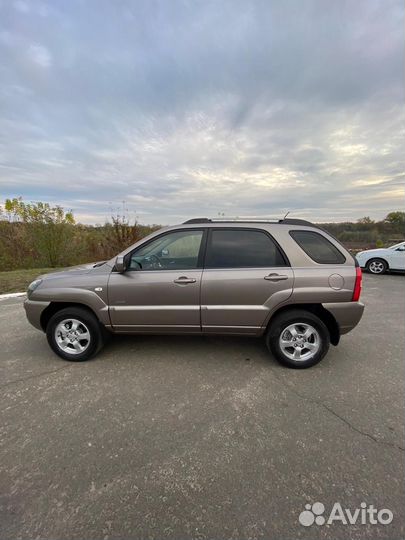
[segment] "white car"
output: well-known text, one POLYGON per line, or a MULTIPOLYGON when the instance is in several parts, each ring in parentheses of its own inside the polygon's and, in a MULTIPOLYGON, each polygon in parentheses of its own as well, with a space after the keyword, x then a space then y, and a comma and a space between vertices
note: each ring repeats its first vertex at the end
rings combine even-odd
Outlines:
POLYGON ((382 274, 389 270, 405 271, 405 242, 401 242, 388 248, 373 249, 360 252, 356 255, 356 257, 361 267, 374 274, 382 274))

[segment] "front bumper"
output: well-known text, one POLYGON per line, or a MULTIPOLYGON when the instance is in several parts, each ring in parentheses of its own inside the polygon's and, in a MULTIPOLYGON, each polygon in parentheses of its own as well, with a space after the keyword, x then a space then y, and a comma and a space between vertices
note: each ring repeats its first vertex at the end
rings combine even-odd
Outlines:
POLYGON ((340 334, 345 334, 349 332, 354 328, 355 328, 361 319, 364 311, 365 305, 361 302, 342 302, 340 303, 324 303, 323 307, 329 311, 333 315, 339 326, 340 334))
POLYGON ((367 263, 368 259, 361 257, 356 257, 356 260, 361 268, 365 268, 367 263))
POLYGON ((43 329, 41 326, 41 316, 43 312, 50 304, 50 302, 38 301, 34 301, 27 298, 24 302, 24 307, 28 321, 36 328, 43 331, 43 329))

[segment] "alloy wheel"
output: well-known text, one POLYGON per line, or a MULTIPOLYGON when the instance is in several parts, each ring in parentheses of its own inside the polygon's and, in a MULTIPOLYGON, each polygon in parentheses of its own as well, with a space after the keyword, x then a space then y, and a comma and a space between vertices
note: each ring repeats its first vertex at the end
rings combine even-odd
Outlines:
POLYGON ((372 261, 369 265, 369 267, 368 267, 371 273, 378 274, 384 272, 385 268, 385 266, 383 262, 381 261, 372 261))
POLYGON ((285 356, 294 361, 304 361, 312 359, 320 349, 321 345, 321 339, 317 330, 312 326, 306 323, 297 322, 286 327, 281 333, 279 340, 279 346, 285 356))
POLYGON ((89 347, 91 338, 89 330, 83 322, 77 319, 72 318, 63 320, 55 327, 55 340, 59 348, 64 352, 73 355, 77 355, 83 353, 89 347))

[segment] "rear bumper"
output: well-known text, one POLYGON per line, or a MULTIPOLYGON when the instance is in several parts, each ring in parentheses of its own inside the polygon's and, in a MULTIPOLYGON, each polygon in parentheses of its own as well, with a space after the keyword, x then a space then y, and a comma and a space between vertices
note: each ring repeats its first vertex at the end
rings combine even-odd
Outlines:
POLYGON ((36 328, 43 331, 43 329, 40 322, 42 313, 45 308, 49 306, 50 302, 33 301, 28 299, 24 300, 24 306, 26 313, 27 318, 30 323, 36 328))
POLYGON ((340 334, 346 334, 356 327, 360 320, 363 314, 365 305, 361 302, 344 302, 340 303, 324 303, 323 307, 333 315, 339 326, 340 334))

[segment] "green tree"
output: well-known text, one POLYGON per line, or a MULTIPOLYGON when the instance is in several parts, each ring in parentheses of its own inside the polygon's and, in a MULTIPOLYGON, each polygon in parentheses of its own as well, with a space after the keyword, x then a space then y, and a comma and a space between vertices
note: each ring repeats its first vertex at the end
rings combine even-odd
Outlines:
POLYGON ((393 211, 395 212, 390 212, 386 217, 384 221, 393 225, 397 228, 399 232, 403 232, 405 229, 405 212, 399 211, 393 211))
POLYGON ((32 203, 25 203, 21 198, 6 199, 4 209, 9 222, 19 222, 24 225, 24 229, 28 237, 27 244, 35 251, 40 263, 49 266, 58 266, 66 264, 69 260, 71 256, 72 239, 74 234, 74 225, 75 221, 72 212, 65 212, 61 206, 57 205, 52 207, 47 203, 40 202, 32 203))
POLYGON ((40 202, 25 204, 20 196, 20 198, 6 199, 5 204, 5 210, 10 220, 16 220, 28 223, 73 224, 75 223, 72 211, 65 212, 61 206, 57 205, 52 207, 47 203, 40 202))

